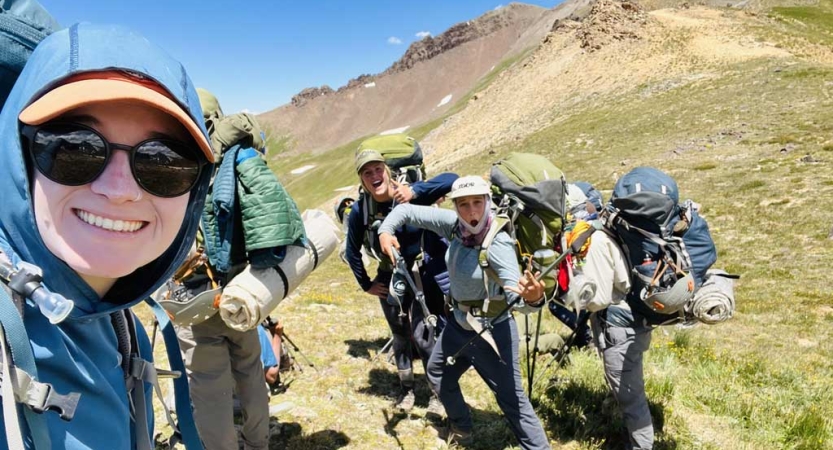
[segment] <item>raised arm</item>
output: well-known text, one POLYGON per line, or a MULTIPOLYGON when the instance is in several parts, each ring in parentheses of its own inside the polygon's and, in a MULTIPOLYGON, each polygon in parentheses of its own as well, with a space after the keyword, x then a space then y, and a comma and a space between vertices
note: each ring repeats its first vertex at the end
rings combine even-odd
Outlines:
POLYGON ((457 180, 458 175, 454 173, 443 173, 428 180, 414 183, 411 187, 415 197, 410 202, 418 205, 431 205, 441 198, 449 193, 453 184, 457 180))
POLYGON ((449 210, 425 206, 406 204, 401 205, 397 205, 386 218, 379 229, 379 235, 386 233, 392 235, 405 224, 419 228, 431 231, 450 240, 453 236, 457 221, 457 215, 453 211, 449 210))

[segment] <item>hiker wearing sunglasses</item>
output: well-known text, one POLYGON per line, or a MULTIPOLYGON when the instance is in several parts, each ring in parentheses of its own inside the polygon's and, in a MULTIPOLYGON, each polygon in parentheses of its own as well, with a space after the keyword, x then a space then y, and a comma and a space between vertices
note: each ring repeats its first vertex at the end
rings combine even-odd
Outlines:
MULTIPOLYGON (((213 166, 213 156, 201 116, 197 94, 182 65, 142 36, 120 27, 79 24, 50 35, 35 50, 16 83, 0 115, 2 207, 0 211, 0 248, 9 265, 4 267, 0 319, 5 330, 3 368, 3 424, 0 449, 150 449, 152 436, 151 383, 157 380, 148 335, 129 308, 148 298, 180 265, 193 242, 213 166), (27 264, 42 268, 42 277, 28 276, 36 291, 16 284, 15 280, 37 271, 27 264)), ((190 410, 179 410, 180 425, 187 426, 190 410)))
MULTIPOLYGON (((417 181, 410 185, 396 183, 383 155, 377 150, 363 150, 356 155, 355 165, 364 193, 353 206, 349 215, 345 254, 351 269, 362 290, 378 299, 393 336, 392 346, 399 377, 401 390, 394 407, 409 412, 415 404, 414 379, 412 363, 414 342, 424 365, 432 352, 437 335, 444 325, 443 310, 443 293, 436 276, 447 272, 443 258, 446 245, 437 235, 411 227, 397 228, 396 233, 403 244, 401 253, 407 268, 412 267, 420 254, 424 263, 412 279, 421 282, 427 309, 440 319, 435 329, 427 324, 422 309, 416 304, 414 291, 406 287, 406 280, 400 278, 395 285, 397 292, 389 292, 394 269, 386 257, 381 256, 376 276, 371 280, 362 261, 362 248, 374 256, 382 255, 376 235, 376 229, 384 217, 404 203, 430 205, 449 192, 457 174, 445 173, 425 181, 417 181), (372 215, 369 209, 376 209, 372 215)), ((445 413, 438 399, 432 394, 427 410, 428 415, 441 416, 445 413)))
POLYGON ((542 426, 524 390, 521 379, 517 325, 507 307, 523 313, 536 312, 545 302, 543 282, 535 280, 535 275, 528 270, 521 274, 518 266, 514 239, 505 231, 499 231, 488 251, 488 263, 500 279, 495 279, 484 272, 479 261, 480 247, 494 219, 491 209, 490 185, 479 176, 465 176, 456 180, 449 195, 454 204, 454 211, 413 205, 403 205, 394 209, 379 228, 380 247, 385 254, 391 255, 391 248, 399 248, 401 244, 393 231, 401 227, 408 226, 429 230, 451 241, 446 256, 450 277, 450 296, 452 309, 446 326, 436 344, 428 362, 427 375, 430 383, 444 405, 450 424, 448 439, 461 445, 468 445, 474 442, 472 416, 460 390, 459 379, 472 365, 492 391, 522 449, 549 449, 550 445, 542 426))

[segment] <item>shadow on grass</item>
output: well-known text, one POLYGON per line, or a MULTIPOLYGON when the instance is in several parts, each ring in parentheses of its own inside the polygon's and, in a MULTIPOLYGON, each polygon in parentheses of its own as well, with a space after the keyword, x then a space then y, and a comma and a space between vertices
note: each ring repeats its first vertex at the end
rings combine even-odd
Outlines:
MULTIPOLYGON (((516 439, 502 413, 471 408, 474 427, 473 432, 476 437, 475 442, 470 446, 464 447, 458 446, 455 448, 466 448, 476 450, 502 450, 510 444, 517 445, 516 439)), ((382 369, 371 369, 368 378, 368 387, 359 388, 359 392, 389 398, 393 401, 399 392, 399 380, 396 373, 382 369)), ((412 417, 414 413, 406 413, 389 407, 381 410, 385 421, 385 433, 395 439, 399 448, 403 448, 396 429, 399 423, 412 417)), ((430 392, 422 375, 416 375, 416 407, 426 407, 430 396, 430 392)), ((447 419, 440 420, 426 416, 426 420, 437 430, 439 439, 447 439, 447 419)))
MULTIPOLYGON (((304 435, 302 427, 299 423, 292 422, 280 423, 280 433, 271 437, 270 441, 269 448, 277 448, 291 450, 335 450, 349 445, 351 441, 349 437, 342 432, 333 430, 322 430, 314 432, 308 435, 304 435)), ((278 421, 272 417, 270 420, 270 427, 275 425, 272 422, 278 421)))
MULTIPOLYGON (((398 375, 393 371, 377 368, 373 368, 368 374, 368 385, 364 387, 359 388, 358 392, 380 397, 388 398, 395 401, 400 392, 400 384, 398 375)), ((421 374, 415 374, 415 389, 416 399, 415 406, 420 407, 426 407, 430 398, 430 390, 428 386, 427 378, 421 374)), ((420 363, 416 360, 415 365, 420 363)))
MULTIPOLYGON (((562 442, 579 441, 600 445, 600 449, 613 450, 628 448, 629 440, 625 423, 617 403, 607 390, 600 390, 569 381, 549 385, 542 397, 538 399, 535 406, 540 418, 544 421, 549 435, 562 442)), ((679 448, 675 437, 663 433, 666 419, 664 405, 653 401, 649 398, 648 402, 654 426, 655 437, 654 450, 673 450, 679 448)))
POLYGON ((343 342, 348 345, 347 354, 355 358, 364 358, 369 360, 379 352, 385 345, 388 342, 389 338, 378 338, 374 340, 360 339, 348 339, 343 342))

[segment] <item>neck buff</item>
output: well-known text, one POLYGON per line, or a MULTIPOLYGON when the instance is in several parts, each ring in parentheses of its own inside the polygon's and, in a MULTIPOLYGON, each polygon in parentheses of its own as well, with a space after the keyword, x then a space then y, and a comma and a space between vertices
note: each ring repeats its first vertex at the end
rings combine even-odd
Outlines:
MULTIPOLYGON (((492 222, 494 214, 491 210, 487 209, 484 220, 479 221, 477 225, 473 227, 460 217, 455 204, 455 212, 457 212, 458 218, 457 232, 464 246, 473 247, 481 244, 492 222)), ((489 205, 489 196, 486 196, 486 205, 489 205)))

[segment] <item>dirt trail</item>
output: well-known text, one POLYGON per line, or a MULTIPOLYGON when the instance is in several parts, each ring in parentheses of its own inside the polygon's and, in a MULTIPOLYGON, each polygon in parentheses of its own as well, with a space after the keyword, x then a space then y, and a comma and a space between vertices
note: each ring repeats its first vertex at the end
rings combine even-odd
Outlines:
POLYGON ((647 13, 632 4, 605 0, 597 3, 589 17, 582 23, 566 22, 546 37, 540 48, 526 60, 505 72, 490 86, 474 98, 466 109, 429 134, 423 141, 432 171, 450 168, 465 157, 485 151, 494 146, 521 139, 568 116, 578 108, 598 106, 600 99, 608 100, 639 87, 670 83, 677 86, 705 78, 718 77, 726 65, 756 58, 793 58, 791 53, 768 42, 760 42, 744 32, 748 24, 761 19, 742 12, 697 8, 685 10, 669 9, 647 13))

